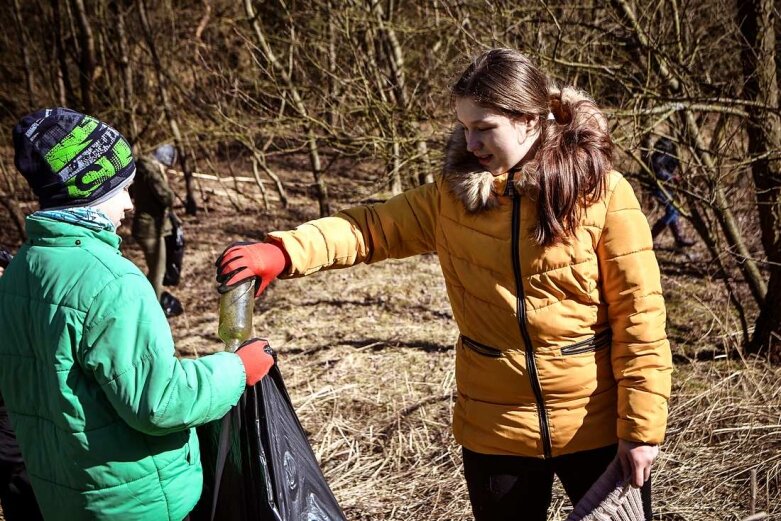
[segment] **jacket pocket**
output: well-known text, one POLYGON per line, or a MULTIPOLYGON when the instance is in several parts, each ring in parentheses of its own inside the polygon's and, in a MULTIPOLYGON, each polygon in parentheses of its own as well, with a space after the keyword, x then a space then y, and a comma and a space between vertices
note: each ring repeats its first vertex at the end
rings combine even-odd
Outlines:
POLYGON ((461 335, 462 344, 466 347, 479 354, 490 357, 494 358, 498 358, 502 356, 502 352, 495 348, 482 344, 463 335, 461 335))
POLYGON ((612 337, 612 333, 610 329, 608 329, 592 337, 580 342, 561 348, 561 355, 571 355, 597 351, 598 350, 610 346, 612 337))

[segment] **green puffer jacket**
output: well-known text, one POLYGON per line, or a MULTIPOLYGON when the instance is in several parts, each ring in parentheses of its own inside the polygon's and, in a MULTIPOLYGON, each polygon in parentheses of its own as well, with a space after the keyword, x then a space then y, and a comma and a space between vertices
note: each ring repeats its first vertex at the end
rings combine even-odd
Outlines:
POLYGON ((5 399, 42 512, 47 520, 181 520, 191 511, 202 491, 202 470, 198 443, 193 427, 223 417, 239 399, 245 387, 245 371, 238 355, 223 352, 193 360, 177 360, 168 323, 146 277, 118 251, 121 238, 111 231, 98 231, 33 215, 26 220, 29 238, 0 279, 0 393, 5 399))

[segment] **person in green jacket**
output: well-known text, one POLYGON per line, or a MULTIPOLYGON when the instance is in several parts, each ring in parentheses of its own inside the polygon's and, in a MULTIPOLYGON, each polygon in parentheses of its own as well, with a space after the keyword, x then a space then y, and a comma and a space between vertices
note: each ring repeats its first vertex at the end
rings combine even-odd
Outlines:
POLYGON ((38 197, 41 209, 25 219, 28 237, 0 279, 0 388, 45 520, 185 520, 202 493, 202 472, 199 449, 194 427, 223 417, 238 401, 247 384, 253 385, 267 373, 274 360, 265 350, 266 342, 254 338, 235 353, 220 352, 195 360, 177 359, 170 329, 150 283, 135 265, 121 255, 116 229, 132 205, 127 189, 136 170, 128 143, 116 130, 92 117, 64 108, 53 108, 26 115, 13 129, 15 164, 38 197))
POLYGON ((174 201, 174 194, 167 181, 164 168, 173 166, 176 158, 176 149, 170 143, 157 148, 151 155, 145 155, 139 158, 136 164, 136 177, 130 188, 130 192, 135 208, 132 230, 132 235, 141 247, 148 270, 148 276, 159 301, 163 291, 163 281, 166 265, 166 253, 164 237, 172 233, 172 226, 168 216, 174 201))

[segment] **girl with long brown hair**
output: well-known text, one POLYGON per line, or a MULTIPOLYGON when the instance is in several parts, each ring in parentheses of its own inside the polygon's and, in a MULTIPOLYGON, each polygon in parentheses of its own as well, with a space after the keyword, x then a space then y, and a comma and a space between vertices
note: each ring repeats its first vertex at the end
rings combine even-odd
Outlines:
POLYGON ((464 471, 476 520, 546 519, 554 475, 558 476, 574 505, 616 457, 632 486, 642 487, 645 515, 650 518, 650 469, 664 435, 670 389, 671 355, 665 332, 665 310, 649 227, 629 183, 611 167, 613 147, 606 119, 592 99, 572 88, 557 89, 522 52, 495 48, 476 57, 453 86, 451 96, 457 122, 447 145, 444 170, 435 182, 408 191, 381 204, 356 207, 302 225, 291 231, 270 233, 264 243, 231 245, 218 260, 218 280, 225 289, 252 277, 259 278, 258 295, 275 277, 300 277, 319 271, 437 251, 459 335, 456 347, 457 400, 453 420, 454 435, 463 448, 464 471))

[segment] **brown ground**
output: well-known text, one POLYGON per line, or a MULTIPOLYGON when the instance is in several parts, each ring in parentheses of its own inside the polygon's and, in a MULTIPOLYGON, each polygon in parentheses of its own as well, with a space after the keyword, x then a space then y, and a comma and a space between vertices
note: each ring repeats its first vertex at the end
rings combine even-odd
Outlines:
MULTIPOLYGON (((275 282, 257 303, 255 317, 256 334, 267 337, 279 354, 279 365, 299 415, 335 494, 350 520, 454 521, 471 519, 461 468, 460 452, 452 438, 449 425, 455 384, 452 347, 456 334, 435 255, 318 274, 302 279, 275 282)), ((749 515, 751 470, 757 470, 756 509, 781 519, 781 407, 780 370, 759 362, 724 357, 735 345, 734 328, 720 284, 703 277, 696 250, 691 260, 675 252, 663 251, 659 255, 662 264, 676 364, 669 433, 654 475, 656 519, 672 520, 740 520, 749 515)), ((225 195, 227 188, 209 180, 200 184, 209 195, 207 212, 184 218, 188 240, 183 284, 173 292, 183 301, 187 313, 170 321, 179 351, 186 356, 202 355, 222 348, 216 335, 218 299, 213 282, 213 261, 227 244, 238 239, 259 239, 266 230, 285 228, 316 216, 317 204, 306 196, 307 175, 278 168, 290 189, 291 207, 287 213, 274 201, 270 211, 259 210, 257 186, 241 184, 243 212, 233 210, 225 195)), ((370 183, 359 180, 350 184, 343 182, 332 191, 339 207, 354 203, 373 191, 370 183)), ((563 520, 571 507, 558 490, 551 511, 551 520, 563 520)), ((144 266, 137 248, 129 238, 123 248, 130 258, 144 266)), ((181 179, 173 179, 183 194, 181 179)))

